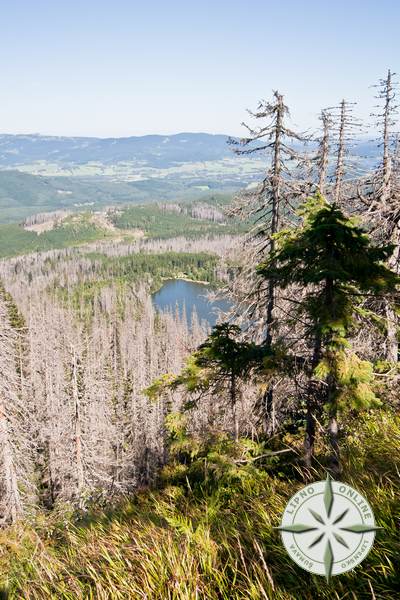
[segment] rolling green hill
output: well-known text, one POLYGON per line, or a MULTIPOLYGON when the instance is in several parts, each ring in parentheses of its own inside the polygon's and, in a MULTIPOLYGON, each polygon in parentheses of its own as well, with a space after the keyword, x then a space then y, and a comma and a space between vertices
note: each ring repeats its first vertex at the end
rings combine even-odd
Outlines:
POLYGON ((38 234, 32 231, 27 231, 20 225, 15 223, 11 224, 4 224, 0 225, 0 258, 10 257, 22 254, 64 248, 70 246, 78 245, 101 239, 109 238, 111 233, 92 222, 89 214, 82 214, 77 217, 69 217, 63 221, 61 225, 56 227, 52 230, 38 234))
POLYGON ((80 245, 98 240, 109 239, 132 239, 137 236, 155 239, 164 239, 182 236, 193 239, 209 235, 235 235, 245 232, 248 226, 244 223, 226 219, 222 223, 205 218, 193 218, 189 212, 197 206, 221 209, 230 199, 230 195, 216 195, 208 198, 207 202, 172 205, 184 207, 185 212, 178 213, 168 209, 169 205, 151 204, 130 206, 103 212, 72 213, 65 217, 51 229, 40 233, 25 229, 21 224, 15 223, 0 224, 0 258, 10 257, 23 254, 80 245))
POLYGON ((0 222, 12 222, 23 219, 27 216, 40 212, 47 212, 61 209, 80 210, 85 206, 90 206, 95 208, 107 205, 136 202, 151 195, 142 192, 126 182, 115 182, 97 178, 63 177, 47 177, 37 176, 13 170, 11 171, 0 171, 0 222))
POLYGON ((113 205, 139 204, 148 202, 180 200, 192 201, 198 198, 207 199, 210 194, 210 189, 217 191, 225 191, 227 196, 232 197, 232 193, 238 186, 233 183, 218 186, 214 181, 200 182, 208 184, 203 188, 196 179, 171 180, 152 178, 141 181, 116 181, 108 177, 92 176, 83 177, 73 176, 59 176, 47 177, 25 173, 15 170, 0 171, 0 223, 10 223, 24 219, 28 216, 41 212, 49 212, 62 209, 81 211, 87 208, 98 209, 113 205))

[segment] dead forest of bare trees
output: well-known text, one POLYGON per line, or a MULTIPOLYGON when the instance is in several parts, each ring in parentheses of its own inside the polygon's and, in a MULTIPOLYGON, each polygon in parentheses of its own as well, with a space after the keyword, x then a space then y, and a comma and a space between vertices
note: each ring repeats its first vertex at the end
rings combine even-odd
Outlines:
MULTIPOLYGON (((166 240, 139 240, 129 245, 117 242, 93 243, 85 248, 56 251, 4 260, 0 265, 1 288, 0 293, 0 523, 6 524, 39 508, 49 509, 68 503, 82 507, 91 501, 104 502, 150 483, 167 456, 165 414, 181 408, 186 393, 176 388, 152 402, 142 391, 164 372, 178 373, 188 355, 206 338, 209 329, 193 315, 191 328, 179 313, 158 313, 152 306, 149 277, 123 286, 116 280, 95 288, 89 303, 84 292, 75 294, 78 284, 98 281, 97 254, 111 257, 170 252, 208 252, 220 258, 218 279, 224 279, 223 260, 233 251, 241 266, 227 290, 235 305, 229 318, 243 327, 243 338, 270 346, 288 338, 315 367, 319 349, 305 348, 301 328, 288 329, 286 315, 291 306, 272 281, 266 283, 255 273, 255 265, 275 250, 277 235, 289 225, 296 224, 298 205, 316 190, 360 220, 375 242, 394 244, 389 266, 399 275, 400 165, 395 77, 390 71, 378 88, 377 127, 380 131, 380 160, 374 172, 362 173, 351 159, 351 144, 360 135, 353 105, 345 101, 321 112, 321 132, 312 139, 292 130, 288 123, 289 113, 282 95, 276 92, 271 102, 262 102, 253 116, 256 126, 248 128, 248 136, 234 144, 238 154, 262 153, 266 155, 266 176, 257 188, 244 191, 231 210, 250 223, 249 233, 240 241, 233 237, 193 240, 166 240)), ((242 432, 276 431, 284 414, 293 409, 298 388, 310 389, 310 382, 299 377, 274 378, 263 384, 249 384, 242 393, 237 419, 242 432)), ((356 333, 354 343, 362 357, 396 364, 399 358, 397 306, 392 302, 369 300, 364 309, 374 309, 382 324, 377 335, 366 326, 356 333)), ((224 396, 203 402, 192 414, 193 427, 200 431, 211 424, 230 431, 232 424, 224 396)), ((312 445, 315 426, 311 393, 307 401, 306 428, 312 445)), ((220 211, 200 206, 195 210, 213 220, 221 220, 220 211)))

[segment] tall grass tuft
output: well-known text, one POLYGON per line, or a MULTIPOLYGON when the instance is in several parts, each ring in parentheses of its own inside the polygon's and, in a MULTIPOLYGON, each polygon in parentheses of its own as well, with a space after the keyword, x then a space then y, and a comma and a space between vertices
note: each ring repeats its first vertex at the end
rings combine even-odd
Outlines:
MULTIPOLYGON (((389 412, 370 412, 356 425, 349 425, 344 450, 345 471, 342 478, 365 494, 372 505, 378 524, 385 528, 377 536, 373 550, 359 567, 326 583, 324 579, 301 570, 287 555, 276 529, 288 498, 303 485, 300 468, 288 461, 287 455, 254 461, 261 448, 245 439, 238 446, 222 436, 190 446, 190 436, 174 447, 170 463, 163 473, 159 489, 141 492, 109 513, 95 511, 85 516, 38 515, 32 523, 21 524, 0 534, 0 598, 35 600, 104 600, 108 599, 185 600, 238 600, 393 599, 399 597, 400 577, 399 501, 400 497, 400 418, 389 412)), ((320 464, 315 473, 316 478, 324 478, 325 449, 321 446, 319 453, 320 464)), ((300 443, 300 439, 291 436, 290 442, 294 450, 300 443)))

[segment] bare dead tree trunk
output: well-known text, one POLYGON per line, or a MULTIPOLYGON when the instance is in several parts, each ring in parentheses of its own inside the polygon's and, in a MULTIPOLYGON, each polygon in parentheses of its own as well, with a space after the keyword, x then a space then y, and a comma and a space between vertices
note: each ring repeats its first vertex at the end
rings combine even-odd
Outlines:
POLYGON ((340 464, 340 455, 338 439, 338 424, 336 416, 336 411, 331 413, 329 420, 328 429, 327 427, 330 443, 333 451, 330 458, 330 469, 334 478, 338 478, 340 475, 342 470, 340 464))
MULTIPOLYGON (((281 157, 282 127, 285 108, 282 95, 278 94, 277 97, 276 120, 274 131, 274 135, 272 176, 271 180, 272 200, 271 235, 270 251, 274 253, 276 244, 274 236, 279 230, 280 220, 281 167, 281 157)), ((265 345, 267 349, 271 348, 273 340, 273 335, 272 331, 274 322, 275 292, 276 283, 271 280, 268 283, 268 300, 266 318, 266 334, 265 345)), ((269 419, 273 406, 273 383, 272 381, 265 395, 265 413, 266 419, 269 419)))
POLYGON ((336 141, 334 154, 336 158, 334 173, 334 180, 332 194, 332 198, 333 202, 339 205, 345 205, 348 198, 345 197, 345 189, 346 177, 351 169, 351 165, 347 159, 349 145, 354 141, 355 133, 360 131, 361 123, 353 114, 353 107, 355 103, 347 101, 343 99, 338 106, 330 108, 332 119, 332 131, 334 131, 336 136, 336 141))
POLYGON ((18 485, 14 462, 7 417, 4 401, 0 401, 0 436, 1 460, 3 472, 4 499, 5 513, 3 516, 3 522, 15 522, 22 511, 22 505, 18 485))
POLYGON ((20 363, 22 348, 24 340, 21 334, 21 317, 12 298, 0 283, 0 521, 4 524, 14 523, 23 511, 22 497, 26 498, 30 488, 31 448, 29 444, 29 424, 26 418, 26 397, 22 385, 20 369, 20 363))
MULTIPOLYGON (((390 130, 393 123, 392 118, 392 114, 397 109, 393 105, 395 97, 391 71, 389 69, 387 77, 382 89, 384 101, 382 117, 383 131, 382 182, 382 192, 380 202, 383 203, 390 202, 392 195, 392 158, 390 150, 390 130)), ((398 326, 398 316, 391 302, 386 300, 385 302, 386 324, 386 359, 390 362, 397 362, 399 357, 398 326)), ((393 232, 390 241, 395 244, 395 249, 393 254, 389 261, 389 267, 399 273, 398 255, 399 253, 399 240, 398 225, 395 221, 393 228, 393 232)))
POLYGON ((391 196, 390 191, 392 163, 392 159, 390 151, 390 130, 392 110, 392 106, 394 98, 394 91, 391 71, 389 70, 385 84, 384 93, 383 124, 383 155, 382 159, 383 179, 383 200, 391 196))
POLYGON ((77 487, 77 494, 79 498, 84 490, 85 480, 83 457, 82 434, 81 407, 79 383, 78 382, 78 368, 75 350, 73 350, 72 380, 72 384, 74 407, 74 430, 75 452, 76 467, 77 487))
MULTIPOLYGON (((280 215, 280 201, 281 179, 281 156, 282 130, 283 118, 285 109, 282 95, 277 94, 276 115, 276 121, 274 131, 273 156, 272 177, 271 176, 272 202, 271 235, 270 250, 272 254, 275 250, 276 243, 274 235, 279 231, 280 215)), ((275 284, 271 279, 269 282, 269 297, 267 306, 266 325, 266 337, 265 344, 267 348, 270 348, 272 343, 272 330, 274 319, 275 295, 275 284)), ((272 394, 272 388, 269 392, 272 394)), ((272 396, 271 397, 271 405, 272 403, 272 396)))
POLYGON ((56 451, 55 442, 54 422, 52 416, 54 411, 53 402, 53 376, 50 365, 45 359, 44 386, 44 392, 46 403, 46 413, 47 426, 45 432, 43 432, 43 440, 41 443, 43 456, 38 466, 41 473, 41 487, 43 491, 41 499, 47 508, 53 508, 56 499, 55 492, 55 487, 56 474, 53 467, 54 456, 56 451))
POLYGON ((395 311, 389 302, 385 302, 386 324, 386 360, 390 362, 398 362, 399 355, 398 344, 399 346, 398 337, 398 330, 397 323, 398 319, 397 315, 395 311))
POLYGON ((332 126, 332 116, 326 109, 321 111, 320 119, 322 122, 322 136, 319 145, 319 151, 317 156, 318 172, 318 188, 321 194, 324 195, 328 171, 330 147, 330 130, 332 126))
POLYGON ((338 204, 340 202, 342 190, 342 186, 345 170, 344 166, 345 146, 345 137, 346 115, 346 101, 342 100, 340 104, 340 111, 339 132, 338 141, 337 158, 335 172, 334 201, 338 204))

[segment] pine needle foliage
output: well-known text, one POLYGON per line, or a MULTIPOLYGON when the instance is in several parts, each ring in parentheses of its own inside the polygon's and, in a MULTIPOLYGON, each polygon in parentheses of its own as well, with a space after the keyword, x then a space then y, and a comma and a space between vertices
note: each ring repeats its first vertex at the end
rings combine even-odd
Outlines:
POLYGON ((189 356, 182 371, 176 376, 169 374, 163 376, 153 382, 144 392, 153 400, 168 387, 173 389, 181 385, 189 392, 202 392, 214 387, 222 387, 231 385, 233 380, 238 379, 245 380, 252 369, 259 365, 265 354, 265 349, 261 346, 254 343, 241 341, 240 337, 241 331, 238 326, 227 323, 222 323, 215 326, 211 333, 195 352, 189 356))
MULTIPOLYGON (((330 205, 319 195, 307 202, 301 212, 305 223, 299 229, 282 232, 279 237, 279 247, 266 261, 259 265, 258 272, 266 279, 274 279, 282 290, 293 284, 300 285, 305 292, 302 301, 297 304, 297 314, 307 319, 306 335, 311 339, 320 337, 323 347, 331 357, 334 353, 339 363, 347 356, 346 349, 350 347, 349 337, 356 324, 357 309, 363 298, 368 295, 396 295, 400 278, 383 263, 393 250, 391 246, 376 247, 372 245, 366 233, 349 218, 335 205, 330 205)), ((365 383, 365 376, 361 371, 370 368, 352 359, 353 366, 337 367, 347 374, 352 367, 353 376, 356 371, 353 365, 358 364, 360 380, 365 383)), ((321 375, 327 376, 330 368, 327 359, 317 367, 321 375)))
POLYGON ((336 418, 338 409, 368 408, 379 403, 373 388, 374 378, 371 364, 363 360, 353 352, 351 345, 351 335, 356 326, 357 310, 362 300, 369 296, 380 297, 397 297, 397 288, 400 278, 384 263, 394 250, 392 246, 374 246, 366 233, 335 204, 330 204, 319 194, 307 201, 301 211, 303 222, 301 227, 279 233, 276 250, 258 267, 258 273, 268 281, 273 281, 282 289, 295 285, 302 289, 302 298, 295 303, 294 314, 305 323, 304 337, 313 349, 312 372, 310 376, 324 383, 319 388, 318 405, 328 411, 330 419, 328 429, 334 451, 336 475, 339 469, 339 455, 336 418))

